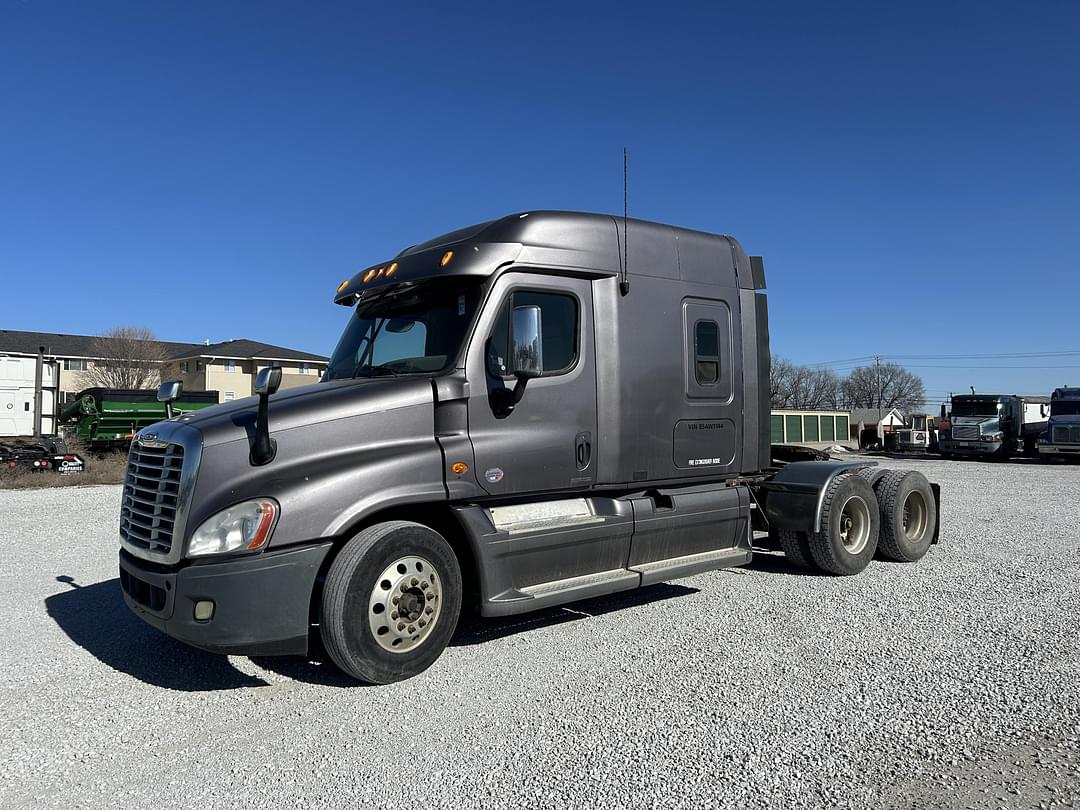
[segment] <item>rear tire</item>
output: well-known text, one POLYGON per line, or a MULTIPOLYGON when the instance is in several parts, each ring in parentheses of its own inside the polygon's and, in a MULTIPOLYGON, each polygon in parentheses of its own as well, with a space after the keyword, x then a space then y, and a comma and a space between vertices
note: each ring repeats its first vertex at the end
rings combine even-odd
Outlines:
POLYGON ((916 471, 892 471, 883 476, 876 489, 880 512, 880 534, 879 547, 884 557, 901 562, 913 562, 923 557, 929 549, 937 526, 937 518, 932 490, 925 476, 916 471))
POLYGON ((392 521, 365 528, 345 545, 327 574, 321 602, 320 633, 328 655, 343 672, 359 680, 379 685, 413 677, 428 668, 440 655, 456 629, 462 601, 461 571, 454 551, 438 533, 424 525, 403 521, 392 521))
POLYGON ((803 568, 816 570, 817 568, 810 551, 807 532, 781 529, 778 533, 779 544, 785 555, 794 565, 803 568))
POLYGON ((829 485, 824 495, 821 518, 822 530, 808 535, 809 548, 815 563, 823 570, 836 575, 854 575, 864 570, 873 558, 877 548, 880 524, 880 515, 873 489, 864 477, 850 474, 837 477, 829 485))

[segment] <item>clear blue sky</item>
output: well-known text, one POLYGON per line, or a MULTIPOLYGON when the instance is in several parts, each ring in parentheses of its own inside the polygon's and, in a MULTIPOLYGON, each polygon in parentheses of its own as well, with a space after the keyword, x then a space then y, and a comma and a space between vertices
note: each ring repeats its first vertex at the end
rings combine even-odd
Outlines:
POLYGON ((149 326, 165 339, 192 341, 247 337, 328 354, 348 313, 329 302, 339 280, 433 234, 516 210, 548 208, 621 212, 622 146, 631 151, 631 213, 636 216, 734 235, 767 262, 774 352, 804 364, 875 355, 930 355, 909 361, 934 395, 969 386, 1038 392, 1080 379, 1080 97, 1080 4, 1073 2, 743 4, 619 3, 69 3, 0 1, 0 328, 93 334, 126 322, 149 326), (940 356, 1065 351, 1071 356, 982 360, 940 356))

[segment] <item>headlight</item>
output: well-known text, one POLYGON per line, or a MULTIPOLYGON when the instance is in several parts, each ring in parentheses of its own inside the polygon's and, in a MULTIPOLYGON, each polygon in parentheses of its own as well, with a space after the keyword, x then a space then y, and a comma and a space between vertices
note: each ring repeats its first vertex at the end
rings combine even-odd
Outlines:
POLYGON ((986 442, 993 442, 1002 440, 1004 434, 989 434, 980 436, 980 440, 986 442))
POLYGON ((278 503, 269 499, 257 499, 234 505, 214 515, 199 526, 192 536, 187 553, 189 557, 227 553, 235 551, 257 551, 265 545, 271 533, 279 511, 278 503))

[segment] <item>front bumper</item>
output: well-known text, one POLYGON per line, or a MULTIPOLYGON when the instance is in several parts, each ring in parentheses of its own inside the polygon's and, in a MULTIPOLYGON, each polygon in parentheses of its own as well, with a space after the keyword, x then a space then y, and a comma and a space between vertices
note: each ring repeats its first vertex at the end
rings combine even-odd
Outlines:
POLYGON ((951 440, 939 440, 939 448, 940 452, 962 455, 991 455, 999 452, 1002 446, 1002 442, 967 441, 951 440))
POLYGON ((130 609, 143 620, 175 639, 212 653, 246 655, 304 655, 308 652, 311 600, 317 575, 332 544, 327 542, 248 557, 174 567, 165 567, 145 562, 122 550, 119 555, 120 579, 125 601, 130 609), (213 601, 213 616, 207 621, 195 620, 194 605, 200 601, 213 601))
POLYGON ((1039 444, 1038 451, 1040 455, 1080 455, 1080 445, 1074 444, 1039 444))

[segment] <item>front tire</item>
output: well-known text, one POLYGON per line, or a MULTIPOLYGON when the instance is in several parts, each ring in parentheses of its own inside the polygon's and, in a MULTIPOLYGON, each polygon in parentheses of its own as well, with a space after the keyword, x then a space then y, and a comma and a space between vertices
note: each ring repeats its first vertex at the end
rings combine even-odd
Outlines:
POLYGON ((425 525, 404 521, 392 521, 365 528, 345 545, 327 574, 321 602, 320 633, 330 659, 345 673, 367 683, 384 684, 413 677, 428 668, 439 657, 456 629, 462 598, 461 572, 455 553, 441 535, 425 525))
POLYGON ((880 522, 879 511, 873 489, 863 476, 847 474, 839 476, 831 482, 824 495, 821 518, 822 531, 808 534, 809 548, 817 566, 827 572, 838 575, 854 575, 864 570, 873 558, 878 545, 880 522))

